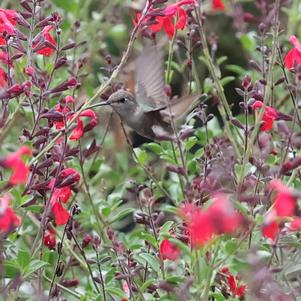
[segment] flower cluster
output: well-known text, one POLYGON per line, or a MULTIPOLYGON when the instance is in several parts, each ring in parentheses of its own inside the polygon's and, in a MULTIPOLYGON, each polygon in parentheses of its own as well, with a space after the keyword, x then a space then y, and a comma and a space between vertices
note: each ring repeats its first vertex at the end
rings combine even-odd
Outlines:
POLYGON ((165 239, 161 242, 160 247, 160 252, 162 259, 176 260, 180 254, 180 251, 178 247, 177 247, 171 242, 167 239, 165 239))
MULTIPOLYGON (((177 29, 183 30, 186 25, 187 21, 187 14, 183 6, 186 5, 195 5, 196 1, 194 0, 182 0, 176 3, 171 4, 164 9, 161 14, 154 17, 154 22, 148 26, 153 33, 157 33, 163 29, 169 38, 170 40, 174 35, 177 29)), ((142 15, 139 11, 136 16, 133 24, 137 25, 142 15)), ((146 16, 142 22, 142 24, 146 24, 151 21, 152 16, 146 16)), ((152 11, 150 9, 150 14, 152 11)))
MULTIPOLYGON (((76 120, 77 124, 76 128, 74 129, 72 133, 69 137, 70 140, 78 140, 83 136, 85 132, 89 131, 97 125, 97 117, 95 113, 90 109, 88 109, 81 112, 76 120), (85 117, 90 118, 88 123, 84 128, 84 124, 82 118, 85 117)), ((57 129, 61 129, 65 128, 67 122, 73 119, 74 113, 68 105, 68 104, 73 103, 74 105, 75 101, 74 98, 70 96, 66 96, 65 98, 65 102, 64 104, 60 103, 56 105, 55 106, 53 111, 57 113, 59 113, 60 114, 56 116, 56 120, 53 122, 56 128, 57 129)))
POLYGON ((212 198, 212 203, 207 210, 196 206, 193 204, 186 203, 180 211, 180 214, 186 223, 191 242, 192 247, 198 248, 203 246, 211 240, 215 235, 224 234, 234 234, 243 224, 244 220, 241 214, 236 211, 228 198, 222 194, 217 194, 212 198))

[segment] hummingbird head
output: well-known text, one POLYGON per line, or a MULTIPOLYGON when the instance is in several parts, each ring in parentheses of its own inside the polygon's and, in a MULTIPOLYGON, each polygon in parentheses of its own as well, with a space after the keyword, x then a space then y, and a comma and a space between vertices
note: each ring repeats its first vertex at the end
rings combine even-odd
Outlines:
POLYGON ((121 89, 111 94, 106 103, 112 107, 116 113, 123 117, 125 116, 129 116, 129 114, 134 113, 137 107, 137 104, 135 98, 130 92, 121 89))

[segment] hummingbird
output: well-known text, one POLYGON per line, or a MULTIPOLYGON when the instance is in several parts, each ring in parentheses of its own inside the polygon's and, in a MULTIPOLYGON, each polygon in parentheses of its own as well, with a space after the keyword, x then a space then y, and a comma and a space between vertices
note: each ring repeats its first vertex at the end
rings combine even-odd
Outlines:
POLYGON ((144 49, 136 62, 135 87, 135 95, 123 89, 121 89, 111 94, 106 103, 111 106, 114 111, 119 115, 120 119, 141 136, 154 140, 163 140, 167 137, 173 136, 174 132, 172 122, 180 119, 186 115, 195 105, 198 98, 196 95, 188 95, 180 98, 169 100, 164 91, 164 73, 161 54, 155 47, 150 47, 144 49))

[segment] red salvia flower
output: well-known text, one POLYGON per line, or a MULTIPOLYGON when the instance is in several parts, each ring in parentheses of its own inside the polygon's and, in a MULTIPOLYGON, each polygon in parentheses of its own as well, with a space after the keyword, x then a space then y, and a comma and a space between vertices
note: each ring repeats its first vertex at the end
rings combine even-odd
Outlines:
POLYGON ((212 0, 212 10, 220 10, 224 11, 225 10, 225 6, 222 0, 212 0))
POLYGON ((293 36, 290 37, 289 40, 293 46, 293 48, 288 51, 284 58, 284 63, 286 68, 290 70, 294 70, 295 66, 301 64, 301 46, 299 41, 298 41, 297 37, 293 35, 293 36))
POLYGON ((221 274, 222 272, 227 279, 227 280, 229 287, 230 292, 232 293, 232 297, 240 297, 244 295, 246 290, 246 285, 244 284, 239 284, 240 279, 239 275, 235 277, 234 276, 232 273, 231 274, 228 267, 225 267, 221 269, 221 274))
MULTIPOLYGON (((180 29, 183 30, 187 22, 187 15, 186 11, 181 6, 188 5, 194 5, 196 0, 182 0, 178 2, 170 5, 165 8, 163 12, 164 16, 156 16, 155 19, 157 23, 149 25, 149 27, 154 33, 158 32, 163 29, 164 29, 168 37, 171 39, 174 35, 176 29, 180 29), (175 22, 175 18, 178 20, 175 22)), ((137 13, 134 23, 136 26, 141 17, 142 13, 137 13)), ((144 22, 149 21, 149 18, 145 18, 144 22)))
MULTIPOLYGON (((262 118, 263 123, 260 129, 263 131, 269 131, 272 129, 274 120, 276 119, 278 115, 276 109, 272 108, 274 107, 266 106, 265 109, 265 111, 262 118)), ((256 101, 251 105, 252 109, 258 109, 262 108, 263 104, 264 103, 260 101, 256 101)))
POLYGON ((262 228, 262 233, 265 238, 271 239, 273 243, 276 241, 280 229, 277 218, 277 214, 276 214, 275 210, 272 210, 266 215, 264 224, 262 228))
POLYGON ((162 257, 163 261, 165 259, 173 260, 173 261, 177 259, 180 254, 180 250, 172 243, 167 239, 165 239, 161 242, 160 247, 160 253, 162 257))
POLYGON ((47 246, 50 250, 54 250, 56 245, 56 234, 54 230, 55 229, 50 228, 49 229, 45 231, 43 242, 45 246, 47 246))
POLYGON ((216 235, 227 233, 230 234, 235 233, 242 223, 242 218, 240 214, 234 210, 233 206, 226 196, 222 194, 216 194, 213 199, 212 205, 206 210, 201 209, 192 204, 185 204, 183 208, 179 211, 187 225, 187 229, 190 236, 192 247, 199 247, 203 246, 207 243, 216 235))
MULTIPOLYGON (((56 47, 56 42, 52 35, 51 36, 50 32, 53 28, 53 26, 49 25, 44 27, 41 33, 41 34, 43 38, 45 42, 46 41, 52 45, 52 47, 48 46, 46 46, 42 48, 35 52, 44 56, 51 56, 54 51, 56 47)), ((34 45, 35 48, 38 45, 34 45)))
POLYGON ((10 35, 13 35, 15 31, 15 27, 17 22, 17 13, 15 10, 1 9, 0 10, 0 46, 2 45, 6 45, 6 41, 5 40, 2 36, 3 33, 5 32, 10 35))
POLYGON ((281 181, 277 180, 272 180, 270 184, 271 188, 276 191, 276 195, 274 200, 275 210, 277 216, 282 217, 289 216, 289 217, 294 215, 296 206, 296 199, 291 192, 288 187, 281 183, 281 181))
MULTIPOLYGON (((58 188, 54 188, 50 201, 53 215, 54 215, 55 219, 57 225, 62 225, 66 224, 70 216, 68 212, 62 205, 62 203, 67 203, 71 196, 71 190, 70 186, 79 181, 80 179, 80 174, 75 170, 71 168, 66 168, 59 173, 58 179, 61 180, 60 185, 64 185, 58 188)), ((49 184, 49 188, 53 188, 54 183, 55 184, 54 178, 49 184)))
POLYGON ((31 155, 31 151, 29 147, 25 146, 22 146, 19 150, 9 155, 5 158, 5 162, 4 164, 6 168, 12 169, 13 172, 9 180, 10 185, 25 184, 27 180, 27 178, 29 174, 29 167, 23 162, 21 157, 24 155, 31 155))
POLYGON ((8 206, 9 205, 10 197, 8 194, 4 194, 0 199, 0 233, 4 233, 6 234, 12 231, 21 224, 21 218, 17 215, 16 214, 13 209, 8 206))

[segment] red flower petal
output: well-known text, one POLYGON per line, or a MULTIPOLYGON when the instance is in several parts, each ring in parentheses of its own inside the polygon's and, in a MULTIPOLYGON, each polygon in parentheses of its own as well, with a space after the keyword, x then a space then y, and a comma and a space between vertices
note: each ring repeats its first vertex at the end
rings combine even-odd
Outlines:
POLYGON ((224 2, 223 4, 222 0, 212 0, 212 10, 220 10, 224 11, 225 9, 224 2))
POLYGON ((173 244, 167 239, 164 239, 161 244, 160 247, 160 252, 163 260, 166 259, 173 260, 177 259, 177 258, 180 254, 180 250, 173 244))
POLYGON ((36 52, 44 56, 51 56, 55 49, 54 49, 56 46, 56 42, 52 35, 48 32, 53 29, 53 26, 49 25, 43 28, 41 35, 44 37, 45 41, 46 41, 53 45, 54 48, 50 47, 44 47, 41 49, 36 52))
POLYGON ((284 64, 287 69, 292 70, 296 67, 294 66, 301 64, 301 55, 299 51, 295 48, 292 48, 292 49, 288 51, 284 58, 284 64))
MULTIPOLYGON (((262 118, 263 123, 261 127, 261 130, 264 131, 270 131, 272 128, 274 120, 276 119, 278 115, 277 110, 272 107, 266 106, 265 109, 265 111, 262 118)), ((258 109, 262 107, 263 106, 263 102, 259 101, 255 101, 252 105, 252 109, 258 109)))
POLYGON ((235 297, 236 291, 237 286, 236 283, 234 276, 231 274, 230 274, 227 279, 228 281, 229 287, 231 292, 233 296, 234 297, 235 297))
POLYGON ((277 235, 279 232, 279 226, 277 222, 276 221, 272 221, 267 224, 263 226, 262 231, 263 235, 265 238, 269 238, 274 242, 276 241, 277 235))
POLYGON ((185 10, 181 8, 179 8, 178 11, 178 20, 175 26, 178 30, 179 29, 183 30, 186 24, 187 20, 187 15, 185 10))
POLYGON ((169 40, 170 38, 171 40, 174 35, 175 31, 175 27, 173 23, 173 19, 168 17, 166 17, 165 19, 164 17, 163 23, 163 27, 165 31, 169 38, 169 40))
MULTIPOLYGON (((0 69, 0 88, 2 88, 6 87, 7 83, 7 76, 5 71, 1 68, 0 69)), ((1 42, 0 44, 1 46, 1 42)))
POLYGON ((31 151, 29 147, 25 146, 24 146, 14 153, 7 156, 5 160, 5 166, 8 168, 12 169, 13 172, 10 178, 9 182, 11 185, 24 184, 26 183, 28 175, 29 175, 29 167, 22 161, 21 156, 24 155, 30 155, 31 151))
POLYGON ((79 117, 77 120, 77 126, 73 131, 69 138, 71 140, 79 140, 83 135, 84 134, 83 129, 83 123, 81 119, 79 117))
POLYGON ((68 212, 59 202, 55 202, 52 206, 52 211, 55 217, 55 221, 57 225, 65 225, 67 222, 70 216, 68 212))

